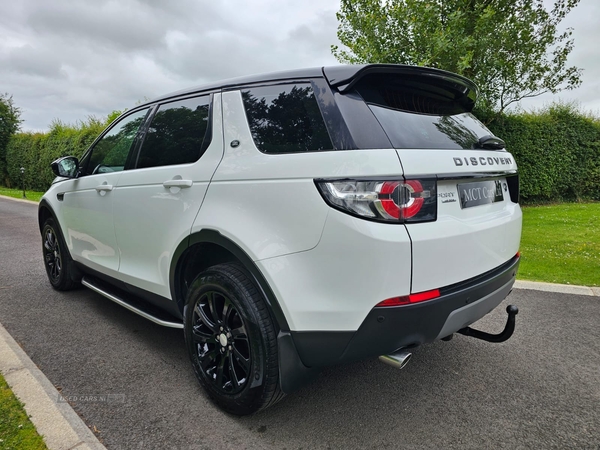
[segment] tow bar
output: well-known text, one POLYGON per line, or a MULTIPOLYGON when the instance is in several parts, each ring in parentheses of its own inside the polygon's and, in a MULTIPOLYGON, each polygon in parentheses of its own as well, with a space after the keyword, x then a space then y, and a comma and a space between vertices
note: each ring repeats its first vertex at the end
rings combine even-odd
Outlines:
POLYGON ((498 334, 491 334, 468 327, 463 328, 457 331, 457 333, 494 343, 499 343, 507 341, 513 334, 515 327, 515 317, 518 313, 518 307, 514 305, 509 305, 506 310, 508 314, 507 322, 503 331, 498 334))

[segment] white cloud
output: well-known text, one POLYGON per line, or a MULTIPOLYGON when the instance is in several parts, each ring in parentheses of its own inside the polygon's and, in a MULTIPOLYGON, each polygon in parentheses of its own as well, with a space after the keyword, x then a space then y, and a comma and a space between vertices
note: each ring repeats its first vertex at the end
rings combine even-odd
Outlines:
POLYGON ((569 56, 568 63, 583 69, 582 84, 580 88, 570 91, 562 91, 556 95, 546 94, 535 98, 523 100, 521 104, 523 109, 528 110, 539 108, 556 101, 576 102, 585 110, 594 112, 600 116, 600 62, 598 46, 600 38, 600 31, 596 18, 600 16, 600 2, 596 0, 581 0, 580 4, 573 10, 569 14, 560 25, 562 29, 573 28, 574 49, 569 56))
MULTIPOLYGON (((46 130, 54 118, 73 123, 90 115, 103 116, 116 109, 129 108, 139 101, 205 82, 262 72, 335 64, 329 45, 337 43, 335 14, 340 0, 306 0, 302 2, 283 2, 279 0, 225 0, 215 1, 181 0, 170 2, 159 0, 53 0, 23 0, 5 4, 0 19, 0 92, 12 93, 16 105, 22 108, 25 130, 46 130)), ((584 68, 584 84, 580 89, 559 96, 566 99, 580 99, 584 108, 600 110, 600 65, 597 56, 596 42, 600 32, 594 20, 600 15, 598 0, 583 0, 566 22, 575 28, 575 48, 570 62, 584 68)), ((538 106, 549 99, 542 97, 523 104, 525 108, 538 106)))

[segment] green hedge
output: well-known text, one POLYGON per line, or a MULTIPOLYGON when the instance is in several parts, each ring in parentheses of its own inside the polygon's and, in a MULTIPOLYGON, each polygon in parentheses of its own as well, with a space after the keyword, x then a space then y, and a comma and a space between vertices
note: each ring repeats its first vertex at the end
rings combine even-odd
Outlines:
POLYGON ((515 113, 501 116, 488 125, 492 132, 506 142, 507 148, 514 156, 519 168, 522 201, 526 203, 550 202, 557 201, 600 200, 600 120, 582 112, 576 106, 569 104, 555 104, 534 113, 515 113))
MULTIPOLYGON (((494 119, 488 126, 492 132, 506 141, 508 150, 514 155, 519 167, 522 202, 533 203, 567 200, 600 200, 600 121, 580 111, 577 107, 567 104, 555 104, 540 111, 532 113, 513 113, 494 119)), ((103 121, 93 118, 76 126, 67 126, 58 121, 53 123, 49 133, 18 133, 11 138, 6 153, 4 184, 9 187, 21 187, 20 166, 25 167, 26 188, 36 190, 46 190, 54 177, 49 166, 53 160, 66 155, 80 156, 96 137, 120 113, 116 111, 103 121)), ((487 123, 485 115, 480 113, 480 118, 487 123)))
POLYGON ((11 138, 6 150, 6 171, 3 184, 8 187, 21 187, 20 167, 25 167, 25 184, 27 189, 45 191, 55 177, 50 168, 50 163, 60 157, 70 155, 80 158, 93 141, 116 116, 112 114, 105 120, 100 120, 91 116, 87 121, 74 126, 64 124, 58 121, 52 123, 49 133, 18 133, 11 138))

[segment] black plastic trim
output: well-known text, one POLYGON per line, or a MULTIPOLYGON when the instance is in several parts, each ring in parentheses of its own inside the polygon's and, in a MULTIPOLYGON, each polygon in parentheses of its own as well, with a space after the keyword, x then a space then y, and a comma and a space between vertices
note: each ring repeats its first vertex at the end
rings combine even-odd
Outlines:
POLYGON ((38 224, 40 233, 42 232, 43 222, 42 224, 41 216, 41 212, 43 208, 48 209, 50 213, 50 214, 57 223, 58 226, 60 231, 64 239, 64 235, 60 229, 60 225, 56 219, 56 214, 55 214, 53 209, 46 199, 41 199, 38 206, 38 224))
POLYGON ((149 105, 149 111, 145 121, 140 127, 136 136, 134 144, 128 156, 124 170, 133 170, 137 166, 137 162, 139 157, 140 150, 142 146, 144 141, 151 122, 158 108, 157 104, 149 105))
POLYGON ((178 290, 180 284, 182 269, 180 262, 186 250, 196 244, 205 243, 211 243, 222 247, 233 255, 244 267, 253 278, 258 287, 261 289, 269 307, 273 317, 281 331, 289 331, 289 326, 280 304, 264 276, 249 256, 235 243, 218 232, 218 231, 205 229, 191 235, 180 243, 176 249, 171 263, 169 280, 172 297, 182 304, 184 300, 178 290))
POLYGON ((515 255, 512 259, 501 265, 489 271, 465 281, 446 286, 439 289, 441 297, 443 296, 469 290, 469 295, 470 299, 465 303, 470 303, 502 287, 506 282, 503 276, 512 271, 516 272, 520 259, 520 255, 515 255))
POLYGON ((520 199, 520 181, 518 173, 515 173, 507 178, 507 183, 511 199, 515 203, 519 203, 520 199))
POLYGON ((334 147, 337 150, 349 150, 357 148, 353 138, 348 128, 336 103, 330 87, 324 78, 316 78, 311 80, 314 94, 318 104, 325 124, 334 147))
MULTIPOLYGON (((156 299, 152 302, 148 301, 146 297, 147 293, 142 297, 132 294, 130 285, 121 282, 117 283, 118 280, 110 279, 110 282, 86 274, 82 280, 82 284, 123 307, 159 325, 164 326, 183 329, 183 319, 172 315, 162 306, 156 306, 156 299), (116 287, 118 283, 121 287, 116 287)), ((140 292, 147 292, 136 288, 140 292)), ((162 300, 171 302, 167 298, 162 300)), ((110 277, 103 277, 106 279, 110 277)))
POLYGON ((278 346, 279 369, 281 390, 286 394, 290 394, 307 384, 318 375, 319 370, 314 368, 309 368, 304 365, 300 359, 291 334, 287 332, 280 331, 277 338, 278 346))
POLYGON ((455 310, 491 294, 515 279, 520 259, 518 254, 506 263, 490 271, 463 282, 440 288, 441 297, 412 305, 393 307, 376 307, 371 310, 357 331, 332 332, 324 331, 291 332, 298 354, 306 367, 322 367, 330 365, 349 362, 392 353, 400 349, 414 347, 436 340, 450 314, 455 310))
POLYGON ((341 94, 334 89, 333 94, 335 102, 343 118, 349 131, 353 145, 352 149, 390 149, 394 148, 386 133, 371 110, 359 94, 352 92, 345 94, 341 94))
MULTIPOLYGON (((108 284, 121 297, 128 300, 127 303, 134 304, 138 302, 143 302, 147 305, 151 305, 173 317, 173 321, 177 320, 182 321, 183 317, 177 306, 175 301, 137 287, 102 273, 85 265, 75 260, 74 262, 78 269, 86 275, 93 278, 97 282, 108 284)), ((160 313, 155 311, 152 315, 157 317, 161 317, 160 313)), ((152 311, 154 308, 146 306, 144 310, 152 311)))
MULTIPOLYGON (((476 178, 480 179, 489 178, 512 177, 517 176, 518 173, 516 169, 512 169, 514 170, 510 170, 491 172, 468 172, 454 173, 440 174, 435 177, 439 180, 450 180, 469 179, 476 178)), ((410 177, 414 178, 413 176, 410 177)))

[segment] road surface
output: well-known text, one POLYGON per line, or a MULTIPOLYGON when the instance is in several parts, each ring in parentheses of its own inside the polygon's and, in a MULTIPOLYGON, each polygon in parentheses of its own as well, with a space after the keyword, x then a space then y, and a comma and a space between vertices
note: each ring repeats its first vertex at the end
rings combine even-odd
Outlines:
POLYGON ((514 289, 506 302, 476 325, 480 329, 496 332, 504 326, 506 304, 513 303, 520 307, 515 335, 505 344, 491 344, 462 336, 417 348, 409 365, 400 372, 373 359, 350 365, 328 369, 312 384, 267 410, 252 417, 238 418, 227 415, 214 406, 196 382, 184 348, 182 331, 160 327, 85 289, 62 294, 50 288, 43 266, 36 205, 0 199, 0 321, 63 395, 79 397, 72 406, 109 449, 377 449, 600 448, 600 298, 514 289), (93 401, 100 395, 110 395, 110 401, 93 401))

